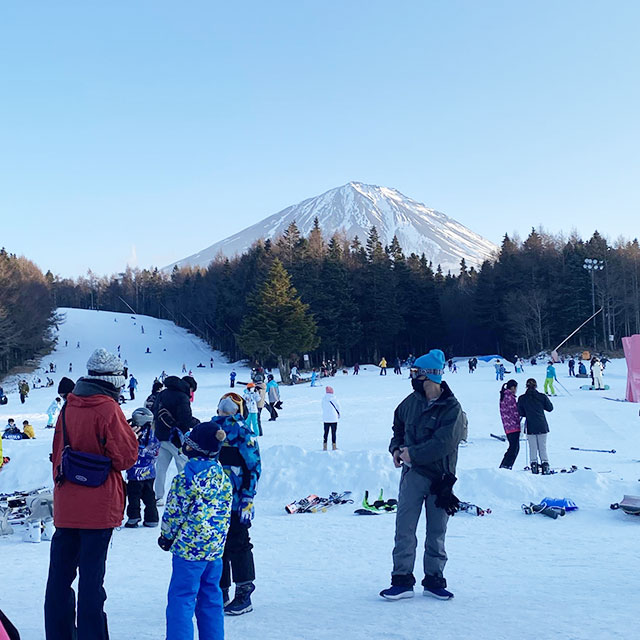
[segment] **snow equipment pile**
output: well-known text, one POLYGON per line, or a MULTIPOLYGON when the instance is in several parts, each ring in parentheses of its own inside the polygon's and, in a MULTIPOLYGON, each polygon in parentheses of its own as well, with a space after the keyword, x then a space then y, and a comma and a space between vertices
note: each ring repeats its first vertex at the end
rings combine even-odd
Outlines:
POLYGON ((610 508, 614 510, 618 509, 622 509, 626 514, 631 515, 640 516, 640 496, 628 495, 624 495, 623 500, 619 503, 610 504, 610 508))
POLYGON ((288 514, 301 513, 308 513, 325 512, 331 507, 343 504, 354 503, 350 496, 352 491, 346 491, 341 493, 333 492, 326 498, 312 494, 304 498, 289 504, 285 506, 285 510, 288 514))

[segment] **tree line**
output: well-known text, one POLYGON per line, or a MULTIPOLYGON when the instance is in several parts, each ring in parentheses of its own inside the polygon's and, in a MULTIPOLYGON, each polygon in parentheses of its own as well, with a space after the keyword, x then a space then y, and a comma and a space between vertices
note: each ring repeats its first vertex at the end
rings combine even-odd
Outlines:
POLYGON ((312 362, 333 358, 346 365, 423 353, 437 346, 449 356, 495 353, 506 356, 531 355, 557 345, 592 313, 592 307, 604 310, 568 343, 574 348, 619 349, 621 336, 640 332, 640 247, 637 241, 620 240, 611 246, 597 231, 587 242, 575 234, 567 237, 532 229, 525 241, 505 235, 496 258, 474 269, 461 260, 458 273, 445 273, 422 255, 405 255, 397 239, 384 247, 374 226, 363 243, 357 238, 350 241, 340 234, 325 239, 317 221, 308 237, 303 237, 294 222, 279 239, 256 242, 245 254, 230 260, 220 256, 206 268, 176 268, 168 275, 156 269, 132 270, 102 279, 92 274, 73 280, 50 277, 55 303, 64 306, 134 312, 172 320, 196 333, 234 360, 245 356, 267 363, 302 361, 303 354, 309 354, 312 362), (592 274, 583 267, 585 258, 602 260, 603 269, 592 274))
POLYGON ((52 277, 48 280, 34 263, 23 257, 18 257, 2 248, 0 252, 0 374, 8 373, 13 367, 23 365, 27 360, 48 352, 54 344, 51 329, 57 321, 52 294, 52 277))

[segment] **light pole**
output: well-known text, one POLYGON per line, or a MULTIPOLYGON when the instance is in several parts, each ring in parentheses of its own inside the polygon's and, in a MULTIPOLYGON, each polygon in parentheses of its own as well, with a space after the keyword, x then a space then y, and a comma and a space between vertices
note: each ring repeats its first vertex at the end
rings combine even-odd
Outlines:
MULTIPOLYGON (((591 275, 592 293, 592 312, 595 316, 595 296, 594 273, 596 271, 600 271, 604 269, 604 262, 601 260, 586 258, 584 261, 583 268, 589 271, 591 275)), ((593 325, 593 349, 596 350, 596 320, 594 316, 593 325)))

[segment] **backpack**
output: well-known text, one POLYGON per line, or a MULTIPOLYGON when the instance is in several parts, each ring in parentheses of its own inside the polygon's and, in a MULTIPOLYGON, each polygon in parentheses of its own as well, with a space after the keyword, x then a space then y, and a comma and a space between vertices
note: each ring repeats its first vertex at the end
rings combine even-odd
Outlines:
POLYGON ((175 419, 169 410, 164 407, 159 403, 155 417, 156 427, 157 430, 158 424, 169 432, 168 441, 175 445, 176 447, 181 448, 185 439, 185 435, 179 427, 175 419))

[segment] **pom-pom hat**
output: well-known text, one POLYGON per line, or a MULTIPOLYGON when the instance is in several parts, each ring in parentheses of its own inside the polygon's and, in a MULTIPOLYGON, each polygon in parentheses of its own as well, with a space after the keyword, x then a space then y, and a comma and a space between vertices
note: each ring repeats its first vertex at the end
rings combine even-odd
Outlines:
POLYGON ((103 380, 113 385, 116 389, 120 389, 125 383, 125 379, 123 374, 124 366, 122 362, 118 356, 109 352, 103 348, 97 348, 91 355, 87 363, 87 370, 88 374, 85 379, 103 380))
POLYGON ((189 457, 195 457, 216 458, 219 454, 222 442, 226 436, 225 432, 217 424, 210 422, 197 424, 185 438, 183 448, 185 454, 189 457))

